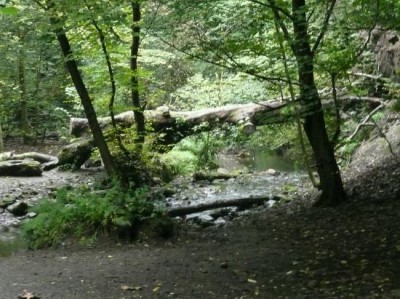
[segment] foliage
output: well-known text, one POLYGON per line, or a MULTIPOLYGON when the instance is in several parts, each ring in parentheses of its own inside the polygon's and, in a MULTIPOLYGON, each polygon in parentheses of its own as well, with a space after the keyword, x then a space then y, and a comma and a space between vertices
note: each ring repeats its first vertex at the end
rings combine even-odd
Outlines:
POLYGON ((28 134, 35 138, 41 138, 48 131, 48 127, 52 124, 52 132, 56 131, 51 114, 56 107, 67 108, 64 104, 65 95, 63 90, 65 74, 55 41, 49 38, 45 18, 30 5, 26 6, 23 0, 15 4, 13 14, 0 14, 0 20, 3 30, 0 40, 1 58, 0 70, 2 74, 0 81, 0 105, 1 109, 0 118, 6 136, 13 135, 19 136, 28 134), (26 132, 27 128, 31 132, 26 132))
POLYGON ((206 74, 198 73, 187 79, 187 83, 174 91, 171 95, 173 99, 172 105, 175 109, 190 110, 221 106, 229 104, 240 104, 264 100, 267 91, 263 83, 247 76, 243 74, 230 74, 220 70, 212 76, 206 74))
POLYGON ((96 238, 100 233, 116 234, 120 236, 134 236, 137 232, 138 226, 144 221, 162 215, 159 211, 155 209, 154 204, 148 199, 148 188, 143 188, 132 190, 126 190, 116 183, 111 189, 94 191, 86 187, 82 187, 72 190, 69 188, 62 188, 57 191, 54 199, 44 199, 31 209, 38 214, 35 218, 24 222, 22 227, 23 235, 30 247, 37 248, 59 244, 66 236, 73 236, 83 240, 87 238, 92 239, 96 238))
POLYGON ((193 173, 197 170, 198 160, 196 156, 193 152, 176 149, 174 149, 169 152, 165 154, 161 157, 161 161, 170 167, 173 173, 173 174, 177 174, 184 175, 193 173))

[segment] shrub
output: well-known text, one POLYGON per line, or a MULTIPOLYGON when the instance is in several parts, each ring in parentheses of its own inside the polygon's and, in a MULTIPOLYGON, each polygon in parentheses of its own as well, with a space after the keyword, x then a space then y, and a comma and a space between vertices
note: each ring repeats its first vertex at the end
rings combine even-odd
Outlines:
POLYGON ((192 152, 188 151, 176 150, 172 150, 161 157, 161 161, 169 166, 174 174, 181 174, 183 175, 192 173, 196 170, 198 162, 198 158, 192 152))
POLYGON ((60 243, 62 239, 68 236, 73 236, 83 240, 86 239, 95 239, 99 233, 114 234, 125 237, 133 237, 137 232, 137 228, 143 221, 148 220, 161 215, 161 212, 155 210, 154 205, 148 198, 148 188, 143 188, 132 190, 124 190, 117 184, 112 188, 107 190, 93 191, 85 187, 81 187, 74 190, 69 190, 65 188, 58 190, 54 199, 44 199, 34 207, 30 209, 38 214, 35 218, 24 222, 22 226, 22 232, 30 247, 34 249, 54 245, 60 243))

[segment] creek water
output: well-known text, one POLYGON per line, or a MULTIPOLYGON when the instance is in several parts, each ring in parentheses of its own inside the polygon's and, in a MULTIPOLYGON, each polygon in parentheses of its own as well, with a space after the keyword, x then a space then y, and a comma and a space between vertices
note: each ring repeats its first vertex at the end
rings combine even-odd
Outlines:
POLYGON ((290 172, 301 171, 301 169, 297 169, 295 161, 288 157, 284 155, 277 152, 260 149, 256 149, 240 154, 233 155, 233 154, 222 153, 217 156, 216 161, 219 166, 226 169, 230 171, 240 170, 245 168, 252 172, 260 172, 265 171, 269 169, 274 169, 278 171, 286 172, 290 172))
MULTIPOLYGON (((276 153, 256 150, 244 155, 234 155, 222 154, 218 156, 218 165, 230 172, 245 169, 243 174, 228 180, 215 180, 212 182, 194 182, 189 178, 178 180, 174 183, 177 191, 175 195, 167 199, 168 205, 172 206, 179 205, 186 205, 211 202, 217 200, 221 201, 238 198, 255 197, 266 197, 272 199, 265 205, 270 206, 274 204, 273 198, 287 196, 289 190, 294 193, 303 186, 307 178, 306 174, 302 171, 296 170, 294 162, 286 157, 276 153), (278 172, 272 174, 268 170, 272 168, 278 172)), ((26 244, 18 237, 18 224, 11 222, 9 226, 0 226, 0 257, 4 257, 12 255, 15 250, 22 248, 26 248, 26 244)), ((0 213, 0 224, 4 224, 11 220, 18 221, 14 218, 5 218, 6 212, 2 211, 5 213, 0 213)), ((209 212, 196 213, 203 216, 209 212)))
MULTIPOLYGON (((181 183, 176 185, 178 192, 174 195, 167 199, 170 206, 181 206, 197 204, 210 203, 216 201, 222 201, 239 198, 260 197, 271 199, 265 205, 270 206, 274 204, 276 198, 283 198, 287 199, 291 196, 295 195, 305 184, 308 180, 307 174, 301 170, 297 170, 293 161, 284 156, 271 152, 256 151, 241 155, 233 155, 224 153, 217 156, 217 163, 219 167, 230 173, 245 172, 236 178, 232 178, 228 180, 215 180, 211 182, 193 182, 187 181, 186 185, 181 183)), ((213 212, 209 211, 195 214, 200 217, 213 212)))

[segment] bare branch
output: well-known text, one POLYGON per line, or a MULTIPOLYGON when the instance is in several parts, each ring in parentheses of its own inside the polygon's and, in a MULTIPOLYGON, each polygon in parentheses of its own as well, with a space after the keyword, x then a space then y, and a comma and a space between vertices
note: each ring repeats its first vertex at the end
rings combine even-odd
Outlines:
POLYGON ((239 69, 236 68, 241 65, 234 65, 237 67, 235 67, 221 63, 211 59, 208 59, 205 57, 191 53, 182 49, 170 42, 166 40, 159 36, 155 36, 162 42, 172 48, 194 59, 200 60, 211 64, 217 66, 222 67, 229 70, 237 72, 241 72, 262 80, 270 82, 274 84, 276 84, 279 82, 284 83, 288 83, 288 81, 287 80, 282 78, 283 77, 271 77, 262 75, 257 73, 253 70, 239 69))
POLYGON ((277 6, 274 2, 275 1, 268 1, 271 3, 267 3, 257 0, 247 0, 253 3, 259 4, 259 5, 267 7, 280 12, 281 13, 291 20, 292 20, 292 16, 289 11, 288 11, 281 7, 277 6))
POLYGON ((334 8, 336 3, 336 0, 330 0, 330 4, 325 15, 321 30, 313 46, 311 51, 313 56, 314 56, 327 31, 330 19, 333 13, 334 8))
MULTIPOLYGON (((282 31, 285 38, 287 42, 292 43, 291 40, 292 40, 288 29, 284 23, 284 22, 280 14, 280 12, 277 8, 275 1, 276 0, 268 0, 269 3, 273 11, 275 19, 282 31)), ((290 20, 293 21, 293 16, 292 17, 291 15, 290 20)))

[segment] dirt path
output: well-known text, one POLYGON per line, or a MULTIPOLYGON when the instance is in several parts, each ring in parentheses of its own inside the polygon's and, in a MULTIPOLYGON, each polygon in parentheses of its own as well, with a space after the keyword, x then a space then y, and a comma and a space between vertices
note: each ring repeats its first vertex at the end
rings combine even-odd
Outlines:
POLYGON ((38 294, 42 298, 273 298, 286 297, 290 298, 341 297, 400 297, 400 256, 399 252, 400 226, 398 219, 400 212, 400 202, 389 201, 384 203, 349 203, 335 209, 309 209, 296 206, 278 208, 237 219, 231 224, 218 228, 198 229, 182 226, 173 240, 154 242, 141 242, 129 245, 118 245, 102 242, 92 248, 67 245, 63 248, 43 250, 35 252, 23 250, 8 258, 0 258, 0 298, 16 298, 24 289, 38 294))
POLYGON ((270 280, 286 272, 295 258, 295 252, 289 253, 287 248, 282 248, 280 242, 273 240, 269 231, 260 231, 256 229, 241 228, 234 231, 225 230, 192 233, 174 241, 163 244, 143 244, 99 247, 90 249, 69 249, 47 250, 35 252, 20 252, 15 257, 0 259, 1 275, 0 298, 14 298, 25 289, 38 293, 43 298, 249 298, 259 297, 264 298, 268 295, 279 294, 279 288, 275 290, 270 280), (132 287, 132 290, 123 290, 124 286, 132 287))

